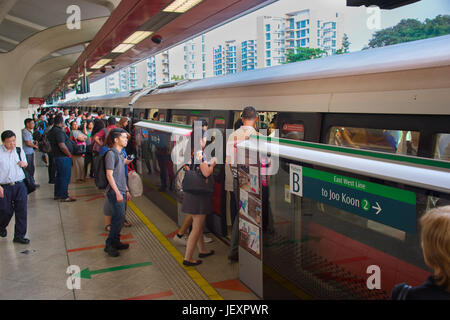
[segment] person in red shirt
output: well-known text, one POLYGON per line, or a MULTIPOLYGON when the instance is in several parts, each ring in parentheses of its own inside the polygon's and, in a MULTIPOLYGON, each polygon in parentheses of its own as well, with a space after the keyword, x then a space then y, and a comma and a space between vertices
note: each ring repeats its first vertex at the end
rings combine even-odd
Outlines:
POLYGON ((109 117, 107 121, 108 126, 97 133, 94 138, 95 143, 99 145, 101 149, 102 145, 103 146, 107 136, 111 129, 117 128, 116 123, 116 119, 113 117, 109 117))

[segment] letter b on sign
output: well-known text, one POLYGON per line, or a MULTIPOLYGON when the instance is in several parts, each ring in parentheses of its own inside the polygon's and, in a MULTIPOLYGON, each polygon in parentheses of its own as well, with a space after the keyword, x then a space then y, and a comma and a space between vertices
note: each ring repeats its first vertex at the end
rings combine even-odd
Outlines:
POLYGON ((291 193, 299 196, 303 196, 302 193, 303 179, 302 172, 302 168, 303 167, 292 164, 290 164, 290 191, 291 193))

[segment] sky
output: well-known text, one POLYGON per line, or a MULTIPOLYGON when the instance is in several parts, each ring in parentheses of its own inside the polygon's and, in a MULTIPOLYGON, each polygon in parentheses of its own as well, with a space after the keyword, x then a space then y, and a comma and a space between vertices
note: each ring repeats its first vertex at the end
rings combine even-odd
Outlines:
MULTIPOLYGON (((279 0, 274 3, 241 17, 207 33, 208 45, 208 51, 218 44, 228 40, 232 40, 243 41, 249 39, 256 39, 256 17, 264 15, 278 17, 282 17, 287 13, 309 8, 321 9, 340 12, 344 18, 344 32, 348 34, 350 43, 350 52, 358 51, 367 45, 373 34, 377 29, 370 30, 366 24, 369 19, 373 20, 375 12, 371 12, 365 7, 346 7, 346 0, 279 0)), ((380 10, 380 29, 394 26, 403 19, 412 18, 423 21, 427 18, 431 19, 440 14, 450 14, 450 0, 421 0, 421 1, 395 9, 389 10, 380 10)), ((89 96, 103 95, 105 91, 104 79, 103 79, 91 84, 91 92, 89 96)), ((183 51, 178 48, 173 48, 181 53, 180 59, 182 59, 183 51)), ((68 94, 68 99, 74 98, 76 94, 68 94)), ((79 98, 85 95, 78 95, 79 98)))

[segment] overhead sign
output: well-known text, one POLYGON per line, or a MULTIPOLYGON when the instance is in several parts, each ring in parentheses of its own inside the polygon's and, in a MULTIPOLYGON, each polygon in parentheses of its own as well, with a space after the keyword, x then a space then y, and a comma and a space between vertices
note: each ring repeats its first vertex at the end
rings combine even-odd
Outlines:
POLYGON ((291 164, 290 174, 291 186, 291 193, 298 194, 298 190, 302 190, 303 197, 309 198, 383 224, 411 233, 416 233, 416 196, 414 192, 344 176, 305 167, 296 166, 291 164), (302 177, 297 177, 300 170, 302 177))
POLYGON ((29 104, 34 105, 40 105, 44 104, 45 100, 44 98, 34 97, 29 97, 29 104))

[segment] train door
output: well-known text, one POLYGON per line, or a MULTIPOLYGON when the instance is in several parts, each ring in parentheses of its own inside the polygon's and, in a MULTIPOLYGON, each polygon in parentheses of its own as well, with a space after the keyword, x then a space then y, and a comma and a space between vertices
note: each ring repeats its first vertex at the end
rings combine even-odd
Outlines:
POLYGON ((215 189, 212 201, 213 201, 213 210, 212 214, 208 215, 206 219, 206 224, 209 230, 220 236, 224 237, 229 236, 227 225, 227 196, 225 190, 225 169, 224 165, 225 157, 226 133, 227 125, 230 121, 230 113, 226 111, 220 111, 214 110, 210 112, 208 124, 210 129, 216 129, 207 145, 214 143, 219 134, 222 138, 222 144, 221 146, 223 151, 222 156, 214 152, 210 153, 212 157, 218 157, 219 164, 217 164, 214 170, 215 185, 215 189))

